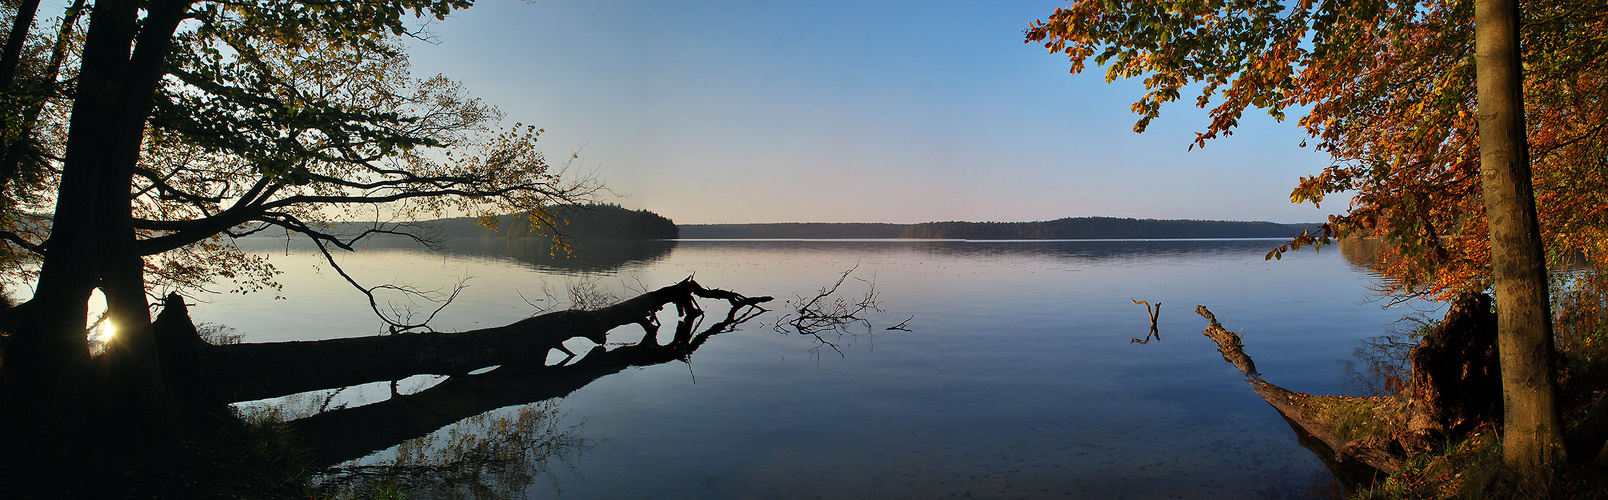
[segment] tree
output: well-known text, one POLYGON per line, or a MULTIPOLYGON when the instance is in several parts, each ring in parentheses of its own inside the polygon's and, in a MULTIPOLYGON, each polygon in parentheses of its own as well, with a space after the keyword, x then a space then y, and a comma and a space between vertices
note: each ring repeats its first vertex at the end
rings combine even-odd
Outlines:
MULTIPOLYGON (((1485 72, 1497 66, 1494 49, 1484 43, 1489 12, 1467 0, 1333 2, 1257 0, 1155 3, 1077 2, 1028 27, 1027 38, 1070 58, 1074 74, 1090 60, 1106 66, 1106 79, 1144 77, 1147 92, 1134 105, 1141 132, 1165 104, 1198 89, 1195 105, 1210 108, 1211 121, 1192 147, 1231 133, 1246 109, 1258 106, 1280 121, 1290 109, 1306 111, 1297 122, 1335 162, 1318 175, 1302 179, 1291 201, 1320 203, 1329 194, 1354 192, 1348 213, 1332 217, 1319 231, 1304 233, 1268 256, 1352 234, 1377 234, 1394 243, 1390 271, 1398 294, 1452 297, 1463 291, 1529 285, 1528 299, 1498 296, 1504 346, 1504 373, 1517 377, 1506 384, 1508 423, 1537 438, 1506 441, 1505 456, 1514 465, 1548 464, 1561 457, 1557 408, 1554 401, 1544 264, 1535 261, 1542 244, 1517 241, 1508 234, 1539 233, 1554 259, 1578 250, 1601 255, 1604 230, 1601 206, 1608 193, 1599 173, 1608 136, 1601 120, 1606 106, 1602 90, 1605 12, 1600 1, 1576 1, 1526 6, 1522 29, 1493 39, 1510 38, 1515 76, 1521 55, 1529 72, 1516 80, 1525 90, 1477 91, 1493 81, 1485 72), (1508 151, 1506 160, 1493 155, 1489 161, 1521 166, 1527 153, 1536 158, 1534 196, 1542 201, 1537 216, 1510 211, 1529 195, 1529 176, 1518 167, 1501 177, 1481 177, 1482 155, 1508 151), (1505 262, 1492 274, 1492 248, 1499 254, 1522 250, 1531 254, 1520 278, 1505 262), (1503 148, 1475 128, 1500 121, 1520 127, 1506 135, 1520 144, 1503 148), (1485 99, 1500 96, 1523 103, 1523 112, 1496 119, 1485 99), (1541 230, 1522 228, 1525 218, 1541 230)), ((1517 7, 1498 9, 1518 19, 1517 7)))
MULTIPOLYGON (((686 358, 707 338, 752 318, 769 297, 747 297, 687 280, 596 311, 556 311, 506 326, 452 334, 424 333, 318 343, 208 345, 199 338, 176 291, 194 292, 216 278, 234 279, 241 291, 272 285, 273 267, 234 248, 229 239, 275 228, 311 239, 326 256, 375 234, 402 234, 427 242, 408 222, 430 215, 469 214, 494 227, 497 214, 520 213, 551 234, 555 221, 548 208, 587 200, 596 184, 549 165, 536 145, 540 129, 522 125, 498 130, 501 114, 444 77, 413 78, 400 48, 400 37, 417 36, 408 20, 470 6, 469 0, 201 2, 189 0, 101 0, 75 3, 51 30, 37 30, 32 21, 38 2, 20 2, 1 67, 16 69, 0 97, 5 170, 0 172, 0 270, 25 274, 37 262, 37 283, 30 299, 0 312, 0 426, 17 431, 0 434, 0 467, 24 477, 82 474, 138 482, 142 474, 101 474, 98 463, 137 463, 156 474, 154 495, 166 487, 160 476, 207 473, 165 463, 164 458, 216 469, 215 459, 237 460, 228 449, 203 458, 179 437, 239 428, 225 404, 247 392, 258 398, 430 372, 463 375, 488 363, 506 365, 503 382, 518 382, 523 395, 496 401, 528 401, 529 395, 563 394, 620 368, 686 358), (545 367, 546 350, 578 335, 602 343, 609 329, 638 323, 650 334, 629 349, 596 349, 579 363, 545 367), (106 320, 118 330, 100 355, 91 356, 86 336, 87 302, 95 289, 106 297, 106 320), (727 319, 694 337, 698 297, 731 303, 727 319), (658 310, 673 303, 683 320, 669 344, 657 344, 658 310), (118 456, 79 466, 85 454, 121 450, 118 456), (162 315, 152 321, 151 296, 162 296, 162 315)), ((496 393, 479 378, 453 386, 477 391, 440 391, 454 401, 496 393)), ((381 314, 395 332, 428 327, 381 314)), ((348 278, 374 304, 374 290, 348 278)), ((0 485, 0 497, 19 487, 9 480, 0 485)))
POLYGON ((1493 286, 1499 307, 1498 334, 1504 392, 1504 457, 1508 465, 1527 469, 1549 467, 1564 460, 1564 446, 1553 364, 1554 350, 1545 261, 1535 207, 1524 118, 1521 59, 1519 53, 1519 5, 1517 0, 1478 0, 1475 7, 1479 132, 1483 191, 1491 238, 1493 286))
MULTIPOLYGON (((40 84, 7 86, 7 129, 7 144, 33 144, 39 181, 6 179, 13 191, 36 193, 41 204, 54 202, 47 227, 13 223, 4 234, 8 251, 38 258, 38 281, 33 298, 0 314, 7 334, 0 391, 7 399, 70 409, 107 394, 149 407, 162 387, 150 330, 149 282, 175 288, 194 287, 210 275, 245 263, 247 285, 271 278, 272 268, 245 258, 221 239, 276 227, 312 238, 326 253, 372 234, 402 232, 396 221, 452 209, 483 216, 524 210, 540 223, 544 204, 585 195, 591 184, 562 179, 534 146, 539 130, 522 126, 500 132, 490 129, 502 116, 445 78, 412 79, 395 39, 410 35, 409 16, 443 17, 453 9, 470 6, 467 0, 401 0, 386 2, 274 2, 241 4, 162 0, 147 2, 103 0, 94 5, 81 39, 74 28, 83 4, 70 8, 54 37, 15 29, 7 40, 35 39, 35 45, 55 47, 47 64, 18 65, 40 84), (85 346, 86 302, 96 288, 107 297, 107 318, 120 332, 93 362, 85 346), (358 234, 337 234, 327 222, 366 213, 374 222, 358 234), (110 370, 106 377, 94 376, 96 363, 110 370)), ((26 27, 36 5, 21 5, 15 25, 26 27)), ((25 211, 8 205, 13 220, 25 211)))
MULTIPOLYGON (((394 331, 415 333, 326 342, 210 345, 197 334, 176 291, 193 293, 216 278, 233 279, 241 291, 273 285, 274 268, 235 249, 229 239, 275 228, 311 239, 340 274, 369 297, 377 315, 376 290, 394 285, 364 286, 347 276, 330 254, 376 234, 402 234, 429 243, 409 221, 462 213, 495 227, 497 214, 519 213, 551 235, 557 221, 549 209, 587 201, 596 184, 549 165, 535 143, 542 130, 522 125, 497 130, 502 115, 444 77, 413 78, 400 48, 412 17, 443 17, 469 0, 201 2, 189 0, 101 0, 73 5, 52 30, 37 30, 32 21, 38 2, 20 2, 0 69, 15 70, 0 96, 0 166, 0 270, 23 275, 37 262, 35 294, 21 305, 0 307, 0 423, 0 469, 8 471, 0 496, 163 495, 182 481, 227 484, 238 473, 255 474, 240 444, 261 445, 226 403, 435 372, 456 379, 450 387, 389 406, 414 413, 424 404, 435 418, 411 422, 405 433, 423 433, 451 421, 450 416, 563 395, 611 372, 688 357, 704 340, 755 317, 768 299, 703 287, 690 279, 596 310, 555 311, 500 327, 453 333, 426 332, 427 324, 381 314, 394 331), (547 352, 578 336, 603 344, 610 329, 639 324, 648 334, 636 345, 606 349, 600 344, 578 362, 546 366, 547 352), (116 334, 92 357, 86 335, 88 300, 95 289, 103 293, 116 334), (726 319, 695 335, 699 298, 728 301, 726 319), (672 303, 682 319, 669 343, 659 345, 659 310, 672 303), (162 296, 161 315, 152 320, 151 296, 162 296), (492 378, 468 373, 501 364, 492 378)), ((328 437, 387 420, 387 414, 369 408, 338 410, 292 430, 304 437, 328 437)), ((356 445, 329 440, 304 451, 327 457, 356 445)), ((359 437, 364 446, 403 436, 388 431, 359 437)))

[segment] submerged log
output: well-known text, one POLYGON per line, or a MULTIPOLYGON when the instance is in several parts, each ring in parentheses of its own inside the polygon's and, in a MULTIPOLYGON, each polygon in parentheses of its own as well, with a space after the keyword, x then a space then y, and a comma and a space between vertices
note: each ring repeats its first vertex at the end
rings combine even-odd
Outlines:
POLYGON ((224 402, 244 401, 380 381, 393 381, 420 374, 459 375, 494 365, 544 365, 549 351, 578 336, 603 345, 610 329, 631 324, 641 325, 652 339, 658 328, 656 313, 668 304, 674 304, 683 318, 698 311, 695 297, 727 301, 734 309, 770 301, 771 297, 748 297, 729 291, 705 288, 689 278, 682 282, 651 291, 603 309, 558 311, 529 318, 505 326, 453 333, 417 333, 310 341, 255 343, 214 346, 198 340, 181 300, 169 300, 161 316, 170 316, 158 333, 166 366, 171 356, 177 362, 165 367, 164 376, 168 385, 202 399, 224 402))
MULTIPOLYGON (((1461 296, 1448 311, 1447 315, 1410 353, 1411 368, 1410 383, 1399 395, 1365 397, 1314 395, 1292 391, 1264 381, 1236 333, 1226 331, 1207 308, 1198 305, 1197 312, 1211 323, 1203 333, 1217 344, 1225 360, 1236 366, 1246 377, 1254 391, 1277 410, 1294 427, 1320 442, 1335 455, 1324 459, 1331 469, 1346 468, 1346 476, 1358 476, 1351 464, 1360 463, 1386 473, 1395 472, 1409 453, 1433 451, 1443 443, 1460 441, 1482 424, 1497 423, 1502 413, 1500 380, 1495 347, 1495 314, 1491 310, 1489 297, 1479 293, 1461 296)), ((1307 446, 1318 453, 1319 447, 1307 446)))

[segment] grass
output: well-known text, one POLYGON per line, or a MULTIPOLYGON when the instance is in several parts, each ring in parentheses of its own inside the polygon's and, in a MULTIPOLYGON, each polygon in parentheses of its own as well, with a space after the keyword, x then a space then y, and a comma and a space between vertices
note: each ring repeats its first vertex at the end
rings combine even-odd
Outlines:
POLYGON ((1367 500, 1424 499, 1454 498, 1459 499, 1608 499, 1608 476, 1599 466, 1574 462, 1554 470, 1552 474, 1534 475, 1520 474, 1504 465, 1501 453, 1501 443, 1496 433, 1487 425, 1462 441, 1445 445, 1440 452, 1411 456, 1400 470, 1373 486, 1357 492, 1353 498, 1367 500))
POLYGON ((1392 429, 1388 422, 1377 417, 1376 411, 1386 400, 1382 397, 1371 397, 1367 398, 1336 396, 1313 396, 1312 401, 1316 413, 1322 418, 1334 424, 1336 438, 1344 442, 1364 441, 1387 438, 1392 429))

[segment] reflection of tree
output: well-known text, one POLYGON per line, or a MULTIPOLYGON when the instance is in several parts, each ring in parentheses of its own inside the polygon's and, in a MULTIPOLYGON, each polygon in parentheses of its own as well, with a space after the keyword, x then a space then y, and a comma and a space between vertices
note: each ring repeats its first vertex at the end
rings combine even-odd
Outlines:
POLYGON ((1104 261, 1161 258, 1210 258, 1222 256, 1245 256, 1259 261, 1276 242, 1270 239, 1208 240, 1053 240, 1031 241, 957 241, 904 239, 873 241, 792 240, 786 241, 733 241, 683 240, 678 243, 684 247, 715 247, 761 254, 783 253, 792 256, 805 253, 877 250, 887 249, 906 250, 927 254, 958 257, 964 259, 1010 257, 1016 256, 1078 261, 1104 261))
POLYGON ((326 469, 317 481, 323 493, 336 498, 373 498, 391 490, 403 491, 414 497, 429 498, 517 498, 556 462, 572 466, 582 453, 594 445, 579 435, 579 425, 563 429, 558 425, 563 413, 556 402, 549 400, 521 406, 514 412, 489 412, 473 416, 447 429, 444 436, 431 435, 402 442, 396 449, 396 457, 388 463, 377 465, 356 465, 326 469))
POLYGON ((427 434, 470 417, 501 408, 538 402, 565 396, 604 376, 635 366, 650 366, 676 360, 688 360, 693 352, 714 335, 731 331, 765 311, 751 300, 732 307, 724 318, 694 335, 695 330, 701 326, 703 312, 690 304, 677 306, 684 313, 669 342, 660 345, 656 324, 639 343, 608 350, 599 345, 577 362, 561 365, 543 366, 544 358, 523 364, 504 364, 492 371, 476 375, 456 375, 424 391, 372 404, 327 412, 291 422, 293 429, 314 449, 314 464, 324 467, 355 459, 427 434))
POLYGON ((1409 352, 1435 324, 1428 318, 1410 315, 1387 327, 1385 334, 1360 340, 1353 352, 1355 360, 1344 361, 1344 371, 1351 388, 1369 396, 1380 396, 1396 394, 1406 387, 1411 371, 1409 352))
POLYGON ((500 257, 507 256, 540 270, 567 273, 591 273, 612 271, 628 265, 650 263, 663 259, 676 247, 677 242, 673 240, 585 240, 568 242, 568 252, 550 238, 534 237, 514 238, 457 238, 448 240, 444 246, 449 252, 500 257))
POLYGON ((1338 246, 1342 256, 1354 269, 1379 273, 1383 271, 1385 265, 1381 260, 1382 252, 1385 248, 1385 241, 1374 238, 1351 237, 1338 240, 1338 246))

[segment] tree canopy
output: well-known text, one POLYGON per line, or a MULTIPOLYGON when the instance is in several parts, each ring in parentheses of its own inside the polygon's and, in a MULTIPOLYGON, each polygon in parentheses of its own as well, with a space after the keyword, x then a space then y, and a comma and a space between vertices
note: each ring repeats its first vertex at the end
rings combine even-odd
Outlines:
MULTIPOLYGON (((196 291, 215 278, 233 279, 237 291, 272 285, 272 265, 237 251, 226 239, 275 226, 345 249, 365 232, 341 234, 329 230, 331 221, 371 220, 368 233, 401 231, 391 223, 451 213, 483 216, 537 208, 549 201, 564 201, 587 192, 588 184, 561 180, 534 145, 540 130, 527 126, 495 131, 503 115, 444 76, 414 78, 394 29, 290 29, 282 12, 202 5, 190 12, 200 24, 175 34, 174 49, 155 98, 131 184, 137 252, 146 257, 152 287, 196 291)), ((23 203, 12 203, 13 223, 6 234, 8 256, 41 255, 48 228, 36 214, 49 214, 52 196, 42 188, 58 184, 66 130, 61 121, 72 112, 72 96, 63 92, 43 97, 54 113, 25 133, 38 145, 34 155, 44 159, 39 180, 11 182, 23 203)), ((31 270, 24 259, 10 260, 12 274, 31 270)), ((314 27, 329 21, 312 18, 300 21, 314 27)))
MULTIPOLYGON (((1210 110, 1210 120, 1191 147, 1233 133, 1245 111, 1257 108, 1282 121, 1290 114, 1311 135, 1310 145, 1334 158, 1331 166, 1298 182, 1291 201, 1320 204, 1333 195, 1351 194, 1348 211, 1270 254, 1349 235, 1378 236, 1394 243, 1387 272, 1397 293, 1444 298, 1489 286, 1490 250, 1482 198, 1475 102, 1472 0, 1339 2, 1256 0, 1171 2, 1075 2, 1027 28, 1027 38, 1071 59, 1073 73, 1084 71, 1089 62, 1104 66, 1107 80, 1142 77, 1147 91, 1133 105, 1141 132, 1166 104, 1192 96, 1194 105, 1210 110)), ((1521 45, 1526 73, 1523 90, 1542 233, 1554 263, 1584 253, 1596 258, 1608 250, 1608 163, 1608 88, 1608 3, 1589 0, 1524 3, 1521 45)))
POLYGON ((230 239, 273 228, 312 239, 326 255, 374 234, 413 234, 411 220, 467 215, 493 223, 497 214, 528 213, 531 225, 551 225, 545 206, 586 200, 596 184, 548 162, 536 144, 541 130, 527 125, 503 126, 503 114, 445 76, 414 77, 402 49, 407 38, 421 36, 425 19, 440 19, 472 2, 460 0, 206 2, 101 0, 76 3, 52 23, 33 23, 37 2, 6 3, 12 24, 4 68, 12 68, 0 106, 6 155, 0 174, 0 268, 13 278, 37 279, 32 298, 0 313, 0 328, 7 332, 2 392, 35 386, 68 387, 84 385, 86 300, 94 289, 106 294, 107 314, 119 332, 102 358, 115 365, 117 385, 151 387, 155 355, 149 348, 150 299, 175 291, 196 294, 221 277, 241 292, 274 286, 272 264, 235 248, 230 239))

